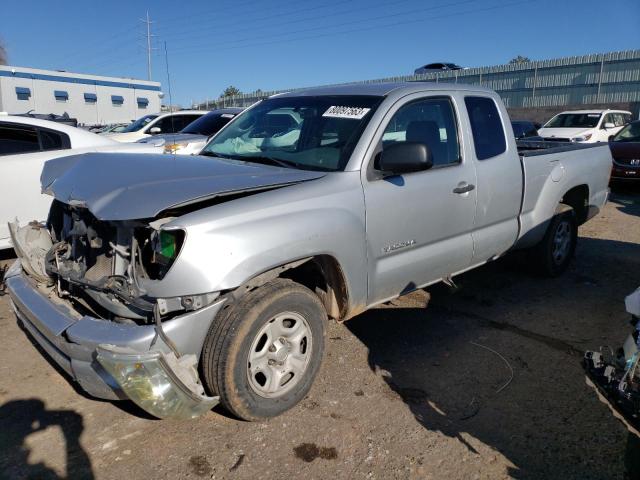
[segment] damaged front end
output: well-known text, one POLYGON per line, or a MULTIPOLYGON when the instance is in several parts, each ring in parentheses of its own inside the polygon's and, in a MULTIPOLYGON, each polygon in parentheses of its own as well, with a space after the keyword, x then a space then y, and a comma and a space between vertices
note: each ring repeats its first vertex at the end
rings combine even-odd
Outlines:
POLYGON ((632 316, 633 333, 628 337, 623 346, 614 351, 608 347, 601 347, 599 351, 589 351, 584 354, 584 366, 587 373, 587 383, 595 388, 601 400, 609 406, 615 416, 624 422, 627 427, 631 432, 640 437, 640 288, 626 298, 626 309, 632 316))
MULTIPOLYGON (((82 342, 92 350, 92 368, 99 370, 100 375, 108 374, 119 387, 120 395, 130 399, 155 417, 193 418, 211 409, 218 401, 218 397, 207 397, 199 380, 197 368, 199 351, 188 341, 188 322, 190 315, 211 305, 218 297, 217 293, 184 297, 158 298, 149 296, 143 283, 161 281, 177 258, 185 238, 185 231, 178 229, 162 229, 172 218, 149 221, 100 221, 87 209, 80 205, 66 205, 54 199, 47 226, 33 222, 23 227, 10 223, 12 242, 25 272, 38 289, 65 309, 74 313, 65 331, 58 332, 53 344, 59 350, 73 352, 74 348, 60 347, 59 341, 82 342), (183 352, 170 337, 179 338, 181 346, 190 345, 183 352), (171 332, 165 332, 164 324, 170 327, 171 332), (131 342, 126 341, 131 332, 131 342)), ((22 301, 16 297, 16 311, 25 322, 30 316, 18 310, 22 301)), ((37 319, 34 325, 42 321, 45 325, 38 329, 48 334, 53 329, 46 325, 46 319, 37 319)))

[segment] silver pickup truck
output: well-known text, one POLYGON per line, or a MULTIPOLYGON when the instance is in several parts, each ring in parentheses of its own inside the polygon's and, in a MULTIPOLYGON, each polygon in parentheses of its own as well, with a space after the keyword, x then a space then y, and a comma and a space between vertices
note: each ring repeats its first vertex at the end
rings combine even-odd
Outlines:
POLYGON ((41 177, 43 191, 55 197, 46 225, 11 225, 12 241, 18 257, 5 279, 18 319, 33 338, 91 396, 108 399, 130 399, 156 417, 196 417, 219 403, 241 419, 257 420, 275 416, 294 406, 309 391, 322 359, 327 318, 342 322, 376 305, 499 258, 511 249, 529 249, 533 264, 544 273, 559 276, 572 258, 579 228, 607 202, 611 157, 607 145, 550 147, 545 144, 516 145, 507 113, 497 93, 479 87, 428 83, 404 83, 332 87, 278 95, 258 103, 235 118, 209 142, 199 156, 88 154, 55 159, 46 164, 41 177))

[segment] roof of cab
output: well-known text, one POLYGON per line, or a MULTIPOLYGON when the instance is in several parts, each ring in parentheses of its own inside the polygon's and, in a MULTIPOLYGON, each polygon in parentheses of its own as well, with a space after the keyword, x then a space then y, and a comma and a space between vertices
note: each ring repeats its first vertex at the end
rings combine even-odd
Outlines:
POLYGON ((489 92, 493 93, 493 91, 484 87, 473 85, 446 83, 424 82, 415 81, 417 82, 394 82, 359 84, 352 84, 317 87, 293 91, 275 95, 270 98, 279 97, 319 96, 332 95, 353 95, 386 96, 393 92, 409 94, 427 90, 436 91, 448 91, 453 90, 460 91, 489 92))

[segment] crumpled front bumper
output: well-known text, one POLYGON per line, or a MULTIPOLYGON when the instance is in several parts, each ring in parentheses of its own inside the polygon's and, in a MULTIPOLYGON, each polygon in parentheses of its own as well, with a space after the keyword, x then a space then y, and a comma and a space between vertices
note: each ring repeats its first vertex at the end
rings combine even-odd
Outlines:
MULTIPOLYGON (((14 309, 19 321, 52 360, 76 381, 86 393, 94 397, 111 400, 128 398, 121 386, 103 367, 97 359, 98 345, 105 345, 137 353, 143 358, 157 356, 157 352, 170 353, 171 349, 158 338, 152 348, 151 343, 156 335, 154 326, 127 325, 79 314, 63 304, 52 301, 27 277, 18 259, 5 274, 5 283, 14 309)), ((199 358, 207 331, 225 300, 220 300, 206 307, 163 322, 164 331, 171 339, 182 354, 191 354, 199 358)))

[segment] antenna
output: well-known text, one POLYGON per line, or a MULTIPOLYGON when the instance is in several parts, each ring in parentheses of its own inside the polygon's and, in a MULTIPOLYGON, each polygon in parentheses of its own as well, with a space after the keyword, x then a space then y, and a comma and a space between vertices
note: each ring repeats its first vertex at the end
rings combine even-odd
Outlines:
POLYGON ((167 81, 168 88, 169 102, 169 111, 172 112, 173 110, 172 94, 171 87, 170 76, 168 60, 167 46, 167 42, 165 41, 164 40, 165 61, 166 65, 167 81))
POLYGON ((151 60, 152 50, 155 50, 151 46, 151 38, 156 35, 151 35, 151 24, 155 22, 150 21, 148 10, 146 13, 146 19, 140 19, 140 21, 146 24, 146 29, 147 51, 147 62, 148 80, 151 80, 151 60))

